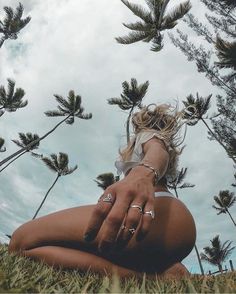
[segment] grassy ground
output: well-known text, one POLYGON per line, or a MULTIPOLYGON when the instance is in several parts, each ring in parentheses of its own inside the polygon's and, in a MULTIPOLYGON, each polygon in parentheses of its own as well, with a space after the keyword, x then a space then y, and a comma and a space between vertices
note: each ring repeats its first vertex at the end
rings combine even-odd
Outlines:
POLYGON ((21 258, 13 255, 8 255, 6 245, 0 245, 0 293, 62 293, 236 293, 236 272, 215 276, 209 276, 193 275, 190 279, 185 278, 180 280, 168 279, 170 280, 147 280, 144 275, 142 280, 133 279, 120 280, 116 277, 110 278, 88 273, 80 273, 77 271, 69 271, 55 270, 40 263, 37 263, 25 258, 21 258))

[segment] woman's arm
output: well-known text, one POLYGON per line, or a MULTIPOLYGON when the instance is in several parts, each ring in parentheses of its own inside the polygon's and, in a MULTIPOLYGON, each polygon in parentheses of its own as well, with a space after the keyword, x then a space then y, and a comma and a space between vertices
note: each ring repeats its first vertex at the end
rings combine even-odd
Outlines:
MULTIPOLYGON (((103 195, 95 208, 84 235, 85 241, 91 241, 95 239, 101 227, 103 227, 103 234, 100 238, 100 242, 99 247, 100 251, 105 253, 111 250, 115 246, 122 247, 126 246, 129 241, 132 237, 134 232, 137 240, 142 239, 147 233, 152 222, 152 217, 148 214, 142 215, 137 207, 138 205, 145 211, 154 211, 154 187, 153 182, 155 175, 152 170, 144 166, 135 166, 124 179, 110 186, 105 190, 103 195), (112 202, 104 201, 109 193, 112 197, 112 202), (130 207, 133 205, 136 207, 130 207)), ((168 166, 169 156, 162 142, 156 138, 153 138, 143 144, 144 157, 142 161, 157 170, 160 177, 164 175, 168 166)))

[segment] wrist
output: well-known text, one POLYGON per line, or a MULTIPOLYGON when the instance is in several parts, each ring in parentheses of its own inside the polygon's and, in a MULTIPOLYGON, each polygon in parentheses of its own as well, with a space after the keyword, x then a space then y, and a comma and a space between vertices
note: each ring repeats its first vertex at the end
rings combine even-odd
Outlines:
POLYGON ((155 173, 154 175, 153 171, 142 165, 138 165, 134 167, 133 167, 129 173, 129 175, 136 177, 134 178, 146 179, 152 183, 154 186, 155 177, 155 173))

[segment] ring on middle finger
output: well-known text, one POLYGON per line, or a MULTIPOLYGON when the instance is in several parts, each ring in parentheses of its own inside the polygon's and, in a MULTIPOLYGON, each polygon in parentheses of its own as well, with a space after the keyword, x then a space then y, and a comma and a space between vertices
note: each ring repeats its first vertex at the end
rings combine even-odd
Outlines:
POLYGON ((130 208, 138 208, 141 215, 142 213, 143 215, 143 208, 139 205, 134 204, 129 207, 130 208))
POLYGON ((134 228, 129 228, 128 230, 131 235, 133 235, 135 233, 136 229, 134 228))

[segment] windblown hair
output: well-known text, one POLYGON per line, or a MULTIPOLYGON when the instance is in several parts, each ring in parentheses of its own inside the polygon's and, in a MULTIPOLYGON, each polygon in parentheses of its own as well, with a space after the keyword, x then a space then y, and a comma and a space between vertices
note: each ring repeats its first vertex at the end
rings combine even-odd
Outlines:
MULTIPOLYGON (((149 131, 155 130, 158 134, 158 136, 165 146, 169 154, 169 164, 167 169, 166 176, 174 177, 176 174, 178 162, 178 158, 184 148, 178 148, 183 142, 184 138, 181 139, 180 130, 183 125, 183 112, 177 110, 177 108, 170 105, 164 104, 160 105, 150 104, 150 105, 143 107, 140 111, 133 114, 132 119, 132 123, 134 132, 134 136, 126 148, 120 151, 120 155, 122 160, 126 161, 130 160, 132 154, 134 149, 137 134, 144 130, 149 131)), ((165 180, 167 178, 164 176, 165 180)))

